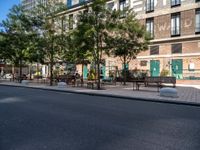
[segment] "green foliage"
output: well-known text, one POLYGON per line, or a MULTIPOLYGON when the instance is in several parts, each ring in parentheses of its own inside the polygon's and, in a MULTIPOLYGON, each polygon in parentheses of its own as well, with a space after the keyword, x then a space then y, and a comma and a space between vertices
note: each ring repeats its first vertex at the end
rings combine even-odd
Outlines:
MULTIPOLYGON (((114 11, 112 16, 113 16, 110 23, 109 24, 109 34, 107 34, 106 39, 105 41, 107 46, 111 49, 110 53, 116 57, 119 57, 124 65, 129 63, 132 59, 135 59, 138 54, 142 51, 148 50, 148 46, 150 38, 144 27, 143 27, 135 17, 135 13, 131 10, 127 8, 126 12, 116 11, 117 12, 114 11), (123 17, 125 12, 126 16, 122 18, 122 15, 123 17)), ((129 73, 127 71, 123 71, 124 83, 125 84, 126 79, 127 75, 125 74, 129 73)))
POLYGON ((164 77, 169 75, 169 70, 163 69, 162 70, 160 74, 160 76, 164 77))
POLYGON ((0 44, 0 54, 2 58, 8 62, 13 64, 18 67, 19 65, 19 75, 22 76, 22 66, 28 62, 31 62, 36 61, 35 54, 37 49, 35 44, 37 37, 38 36, 33 27, 34 23, 32 19, 30 19, 28 14, 24 12, 24 11, 21 5, 15 5, 10 11, 8 15, 8 18, 2 22, 2 24, 3 30, 0 31, 0 35, 2 36, 0 44))
POLYGON ((63 22, 65 18, 62 16, 58 16, 59 13, 66 9, 66 6, 62 3, 60 3, 56 0, 50 0, 52 1, 47 1, 45 5, 40 4, 35 8, 33 12, 29 12, 32 14, 32 19, 34 20, 35 24, 34 28, 39 35, 39 43, 40 47, 43 51, 44 57, 44 61, 50 64, 50 85, 54 84, 53 83, 53 66, 55 62, 61 60, 63 55, 62 55, 64 50, 66 46, 66 36, 64 33, 64 22, 63 22))
POLYGON ((114 56, 122 58, 122 62, 126 64, 128 64, 129 61, 136 58, 137 55, 142 51, 144 51, 148 49, 148 46, 150 38, 144 27, 143 27, 135 17, 135 13, 131 10, 127 10, 126 16, 125 18, 121 18, 121 13, 123 13, 124 12, 119 12, 118 15, 114 16, 117 17, 114 19, 115 23, 111 29, 111 33, 113 33, 109 35, 108 34, 106 43, 112 50, 112 54, 113 52, 114 56))
POLYGON ((91 69, 88 76, 88 80, 95 80, 95 75, 96 77, 95 70, 93 69, 91 69))
POLYGON ((75 53, 76 58, 87 58, 89 53, 89 57, 92 56, 92 60, 91 61, 95 62, 96 69, 98 80, 98 90, 100 87, 100 65, 102 58, 103 52, 107 51, 106 50, 105 39, 107 32, 107 26, 109 15, 108 11, 106 8, 106 0, 96 0, 90 5, 90 9, 86 4, 84 12, 79 14, 78 18, 79 18, 77 26, 77 29, 73 31, 73 33, 75 48, 77 48, 77 50, 75 50, 76 55, 75 53))
POLYGON ((109 76, 110 78, 114 78, 115 76, 115 72, 111 70, 109 70, 109 76))

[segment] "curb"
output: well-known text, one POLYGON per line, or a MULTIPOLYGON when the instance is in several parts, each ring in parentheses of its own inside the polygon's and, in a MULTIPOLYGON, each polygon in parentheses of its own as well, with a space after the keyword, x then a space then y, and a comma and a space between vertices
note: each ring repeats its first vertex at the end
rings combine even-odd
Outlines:
POLYGON ((125 96, 109 94, 95 93, 84 92, 71 90, 67 90, 53 89, 49 88, 37 87, 22 85, 12 85, 1 83, 0 82, 0 86, 8 86, 13 87, 26 88, 42 90, 58 92, 67 93, 79 94, 92 96, 107 97, 121 99, 131 100, 140 101, 148 102, 161 103, 173 104, 180 105, 184 105, 200 107, 200 103, 188 102, 184 101, 180 102, 182 101, 174 101, 167 99, 162 99, 164 100, 159 99, 157 100, 150 98, 145 98, 135 97, 125 96))

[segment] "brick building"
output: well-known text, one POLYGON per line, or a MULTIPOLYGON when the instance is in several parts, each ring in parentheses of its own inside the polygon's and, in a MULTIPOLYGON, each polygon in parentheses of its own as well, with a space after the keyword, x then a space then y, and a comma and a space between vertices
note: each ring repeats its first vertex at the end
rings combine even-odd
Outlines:
MULTIPOLYGON (((131 8, 137 13, 137 17, 141 23, 141 24, 146 26, 147 31, 151 32, 152 38, 151 43, 148 50, 139 54, 136 59, 130 62, 127 66, 130 70, 138 69, 141 70, 147 70, 151 76, 159 76, 162 70, 168 70, 169 74, 175 76, 179 79, 186 79, 191 78, 200 79, 200 0, 108 0, 107 5, 110 9, 124 9, 127 5, 131 8)), ((66 17, 70 20, 74 20, 74 22, 66 22, 64 26, 68 29, 72 29, 76 27, 76 18, 79 12, 84 10, 82 6, 83 2, 91 3, 91 0, 64 0, 68 8, 69 9, 65 12, 58 14, 66 17)), ((103 75, 104 77, 108 76, 109 69, 117 66, 119 70, 123 69, 123 66, 119 59, 106 56, 104 56, 104 64, 102 64, 103 75)), ((84 66, 84 70, 83 74, 86 78, 90 64, 84 66)), ((22 0, 22 4, 32 3, 38 0, 22 0)), ((77 68, 82 75, 81 66, 78 65, 77 68)))
MULTIPOLYGON (((21 0, 21 3, 25 10, 29 10, 34 8, 37 4, 41 4, 45 5, 48 0, 21 0)), ((62 2, 66 4, 66 0, 57 0, 57 2, 62 2)))
MULTIPOLYGON (((200 11, 200 0, 113 0, 107 2, 107 6, 113 9, 124 9, 127 5, 134 10, 137 14, 137 18, 140 20, 141 24, 145 25, 147 30, 151 33, 152 37, 151 43, 148 50, 139 54, 136 60, 131 61, 128 65, 129 70, 138 69, 144 70, 148 70, 151 76, 159 76, 162 70, 168 70, 169 74, 175 76, 179 79, 200 78, 200 11)), ((68 11, 63 15, 67 15, 72 18, 76 18, 77 13, 81 10, 81 4, 82 0, 67 0, 68 11)), ((119 69, 122 69, 122 64, 120 64, 118 59, 105 56, 105 62, 104 67, 106 66, 109 68, 113 66, 118 66, 119 69)), ((74 28, 76 21, 68 28, 74 28)))
POLYGON ((138 61, 137 67, 140 68, 141 64, 147 69, 149 69, 151 76, 158 76, 163 69, 169 70, 170 74, 175 76, 180 79, 185 78, 190 78, 195 76, 200 78, 200 34, 200 1, 198 0, 146 0, 133 0, 132 5, 138 15, 138 19, 140 19, 142 23, 146 25, 147 29, 151 34, 153 38, 149 47, 149 50, 141 54, 137 57, 138 61), (145 62, 147 63, 140 63, 145 62))

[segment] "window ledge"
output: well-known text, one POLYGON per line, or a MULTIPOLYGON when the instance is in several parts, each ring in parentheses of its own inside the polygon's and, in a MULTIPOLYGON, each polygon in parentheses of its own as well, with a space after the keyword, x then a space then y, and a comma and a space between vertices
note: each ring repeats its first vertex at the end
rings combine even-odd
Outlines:
POLYGON ((181 6, 181 4, 177 4, 175 5, 171 5, 171 8, 177 7, 181 6))
POLYGON ((146 13, 151 13, 155 11, 153 10, 150 10, 146 11, 146 13))
POLYGON ((171 35, 171 37, 179 37, 180 35, 181 34, 177 34, 175 35, 171 35))

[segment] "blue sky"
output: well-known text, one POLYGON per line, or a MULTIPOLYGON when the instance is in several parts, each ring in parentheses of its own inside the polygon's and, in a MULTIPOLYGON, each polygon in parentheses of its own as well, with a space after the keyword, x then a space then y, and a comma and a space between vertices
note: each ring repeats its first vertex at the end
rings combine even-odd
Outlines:
POLYGON ((14 4, 19 4, 20 2, 20 0, 0 0, 0 22, 4 19, 6 19, 6 15, 8 14, 10 7, 11 9, 14 4))

